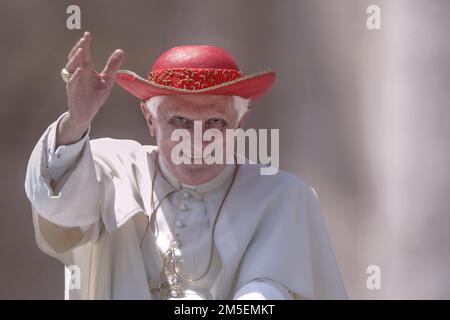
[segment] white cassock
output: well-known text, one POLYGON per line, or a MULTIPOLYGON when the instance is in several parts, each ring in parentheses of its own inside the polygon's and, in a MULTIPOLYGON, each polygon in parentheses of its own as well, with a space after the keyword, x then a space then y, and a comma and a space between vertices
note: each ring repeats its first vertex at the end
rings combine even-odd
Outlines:
POLYGON ((347 295, 320 210, 318 199, 313 189, 291 174, 281 171, 274 175, 260 175, 260 164, 244 164, 239 166, 234 180, 236 165, 229 165, 213 180, 198 186, 187 186, 179 183, 159 159, 157 147, 140 145, 137 141, 105 138, 89 140, 89 131, 76 144, 54 148, 56 129, 62 115, 43 134, 34 148, 28 164, 25 187, 28 198, 31 202, 36 241, 41 250, 62 262, 66 267, 65 299, 159 299, 159 285, 163 256, 172 241, 177 239, 178 245, 174 257, 180 278, 188 299, 346 299, 347 295), (219 206, 232 182, 231 188, 221 210, 219 206), (151 203, 152 191, 154 203, 158 209, 153 212, 151 203))

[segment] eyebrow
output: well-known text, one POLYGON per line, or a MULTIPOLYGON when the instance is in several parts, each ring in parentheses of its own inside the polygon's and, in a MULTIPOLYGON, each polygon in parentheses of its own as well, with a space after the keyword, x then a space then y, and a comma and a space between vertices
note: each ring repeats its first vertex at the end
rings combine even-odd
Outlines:
MULTIPOLYGON (((178 116, 186 118, 192 121, 194 120, 189 116, 185 115, 181 112, 175 112, 173 113, 168 113, 166 116, 166 118, 170 120, 171 119, 176 116, 178 116)), ((212 114, 207 116, 209 117, 204 120, 208 120, 217 118, 225 120, 227 120, 227 117, 223 115, 219 114, 212 114)))

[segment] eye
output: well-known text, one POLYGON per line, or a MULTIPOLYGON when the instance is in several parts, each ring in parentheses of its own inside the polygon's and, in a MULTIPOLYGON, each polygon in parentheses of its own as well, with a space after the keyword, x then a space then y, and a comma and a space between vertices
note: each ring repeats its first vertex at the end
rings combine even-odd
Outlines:
POLYGON ((170 123, 178 127, 189 127, 191 124, 192 126, 192 121, 184 117, 179 116, 175 116, 170 119, 170 123))
POLYGON ((225 120, 218 118, 213 118, 206 121, 206 126, 210 128, 214 128, 221 129, 227 126, 227 122, 225 120))

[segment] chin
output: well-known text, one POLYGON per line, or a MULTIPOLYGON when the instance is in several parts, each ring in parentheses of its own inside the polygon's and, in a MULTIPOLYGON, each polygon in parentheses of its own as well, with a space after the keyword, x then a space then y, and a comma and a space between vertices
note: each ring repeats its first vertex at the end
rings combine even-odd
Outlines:
POLYGON ((182 182, 186 184, 192 185, 196 185, 201 184, 207 182, 215 177, 218 173, 219 169, 217 165, 195 164, 185 164, 177 166, 177 170, 182 182))

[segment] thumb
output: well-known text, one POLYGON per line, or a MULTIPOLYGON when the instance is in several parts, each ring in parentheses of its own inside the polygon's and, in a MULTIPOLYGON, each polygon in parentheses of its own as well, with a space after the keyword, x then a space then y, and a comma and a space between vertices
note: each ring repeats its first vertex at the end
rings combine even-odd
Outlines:
POLYGON ((104 76, 105 80, 109 80, 114 78, 113 77, 122 64, 124 60, 124 55, 125 57, 123 50, 119 49, 117 49, 112 53, 107 62, 102 72, 103 77, 104 76))

